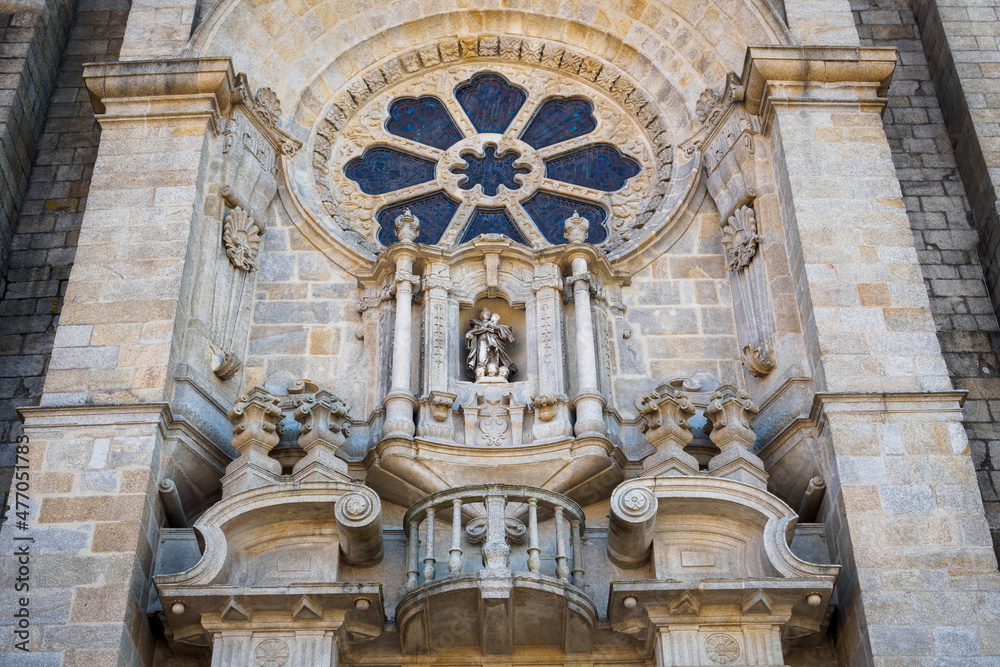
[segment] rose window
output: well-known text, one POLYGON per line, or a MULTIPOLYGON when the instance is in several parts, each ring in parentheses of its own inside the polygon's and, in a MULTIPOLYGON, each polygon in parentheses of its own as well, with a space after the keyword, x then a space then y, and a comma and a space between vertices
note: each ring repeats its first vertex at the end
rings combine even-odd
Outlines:
POLYGON ((451 247, 485 234, 499 234, 533 248, 566 243, 562 223, 576 213, 590 221, 587 242, 606 248, 620 244, 627 230, 640 227, 644 209, 656 196, 657 172, 661 186, 670 180, 636 118, 610 98, 584 82, 533 69, 500 63, 487 69, 459 66, 427 73, 403 85, 382 90, 365 102, 345 125, 328 154, 331 164, 324 171, 330 183, 322 186, 336 201, 326 207, 342 227, 349 226, 385 247, 395 242, 394 220, 408 209, 420 219, 419 243, 451 247))

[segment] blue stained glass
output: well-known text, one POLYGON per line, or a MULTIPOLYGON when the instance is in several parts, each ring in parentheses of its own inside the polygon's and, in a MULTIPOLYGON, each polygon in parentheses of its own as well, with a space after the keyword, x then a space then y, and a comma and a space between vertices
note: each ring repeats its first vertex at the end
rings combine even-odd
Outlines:
POLYGON ((463 138, 442 101, 430 95, 418 98, 401 98, 394 101, 389 108, 390 116, 386 123, 386 130, 392 134, 444 150, 463 138))
POLYGON ((528 245, 505 208, 483 208, 477 207, 472 215, 460 242, 465 243, 483 234, 494 233, 502 234, 514 241, 523 245, 528 245))
POLYGON ((378 241, 387 247, 397 241, 394 224, 397 217, 403 214, 408 207, 419 220, 420 230, 416 242, 431 245, 437 244, 458 208, 459 203, 443 192, 439 191, 429 195, 397 203, 379 210, 376 217, 379 223, 378 241))
POLYGON ((566 244, 563 223, 576 212, 589 221, 589 228, 587 242, 593 244, 599 244, 607 238, 607 232, 603 225, 607 218, 607 212, 601 207, 595 204, 539 190, 527 200, 522 205, 541 232, 552 244, 566 244))
POLYGON ((498 74, 488 72, 475 75, 469 81, 455 88, 455 97, 466 113, 479 133, 503 133, 507 128, 527 98, 526 93, 521 89, 509 83, 507 79, 498 74))
POLYGON ((562 154, 545 161, 547 178, 608 192, 613 192, 622 188, 629 179, 639 174, 641 170, 640 165, 634 160, 624 156, 611 144, 595 144, 562 154))
POLYGON ((523 141, 537 150, 570 139, 588 134, 596 128, 592 104, 584 98, 574 97, 570 98, 557 98, 549 99, 541 105, 520 137, 523 141))
POLYGON ((522 186, 515 179, 515 175, 528 174, 532 170, 527 167, 514 167, 513 163, 521 157, 518 152, 510 150, 500 156, 496 156, 496 147, 488 145, 483 148, 484 157, 479 157, 473 152, 462 153, 461 158, 466 161, 466 166, 460 167, 454 167, 450 170, 456 174, 464 174, 465 179, 460 182, 459 187, 464 190, 470 190, 477 185, 481 185, 485 195, 491 197, 497 194, 498 186, 503 185, 509 190, 516 190, 522 186))
POLYGON ((365 151, 362 156, 349 161, 344 169, 345 176, 356 182, 364 193, 371 195, 378 195, 429 181, 434 179, 436 163, 392 148, 378 147, 365 151))

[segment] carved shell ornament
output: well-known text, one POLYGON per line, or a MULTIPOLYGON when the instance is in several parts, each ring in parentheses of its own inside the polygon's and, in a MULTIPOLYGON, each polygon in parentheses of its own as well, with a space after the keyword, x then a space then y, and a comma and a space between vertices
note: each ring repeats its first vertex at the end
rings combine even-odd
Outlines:
POLYGON ((499 234, 534 249, 567 243, 562 223, 576 213, 589 224, 585 239, 615 259, 647 240, 679 211, 697 176, 693 160, 674 165, 673 133, 654 100, 617 66, 575 53, 571 47, 504 35, 465 38, 404 52, 366 70, 334 94, 315 130, 311 160, 295 163, 310 170, 317 207, 330 218, 326 229, 365 252, 376 253, 395 242, 393 221, 408 210, 422 221, 417 243, 450 248, 486 234, 499 234))
POLYGON ((735 211, 733 215, 729 217, 727 224, 722 231, 722 241, 727 257, 727 268, 731 271, 738 271, 748 266, 756 253, 760 238, 757 232, 757 224, 754 211, 750 206, 743 206, 735 211))
POLYGON ((260 229, 255 221, 248 212, 239 207, 230 210, 226 217, 223 228, 223 240, 228 258, 236 268, 249 272, 256 271, 260 245, 260 229))

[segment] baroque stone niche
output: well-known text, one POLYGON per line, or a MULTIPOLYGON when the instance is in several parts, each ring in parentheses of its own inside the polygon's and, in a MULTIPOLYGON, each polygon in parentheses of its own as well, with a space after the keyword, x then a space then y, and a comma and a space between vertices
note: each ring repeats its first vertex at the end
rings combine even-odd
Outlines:
MULTIPOLYGON (((613 270, 596 247, 582 242, 533 250, 500 235, 485 235, 451 250, 403 241, 391 245, 362 279, 363 334, 377 342, 374 367, 384 369, 376 389, 386 412, 372 424, 370 450, 364 462, 368 483, 386 498, 407 505, 425 495, 470 483, 513 481, 533 484, 568 495, 581 502, 606 497, 613 485, 622 479, 619 450, 609 435, 601 387, 607 385, 607 367, 598 364, 593 321, 608 321, 624 309, 617 297, 626 278, 613 270), (484 300, 501 300, 524 315, 523 329, 512 332, 527 350, 524 361, 510 377, 485 377, 477 381, 466 370, 466 347, 460 315, 484 300)), ((400 238, 415 238, 416 217, 400 216, 400 238)))

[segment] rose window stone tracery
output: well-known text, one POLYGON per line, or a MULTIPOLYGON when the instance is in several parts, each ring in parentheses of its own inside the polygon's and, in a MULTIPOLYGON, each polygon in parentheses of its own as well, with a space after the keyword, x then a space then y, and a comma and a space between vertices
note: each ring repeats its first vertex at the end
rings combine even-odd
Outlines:
POLYGON ((607 250, 620 244, 650 214, 643 209, 670 178, 669 162, 664 163, 632 114, 590 85, 552 73, 502 62, 481 67, 458 65, 428 72, 399 86, 382 88, 349 118, 328 152, 330 164, 322 170, 337 207, 327 206, 342 227, 346 224, 385 247, 394 243, 393 220, 408 209, 422 221, 417 243, 451 247, 484 234, 502 234, 523 245, 538 247, 566 243, 562 223, 576 213, 590 222, 586 241, 607 250))

